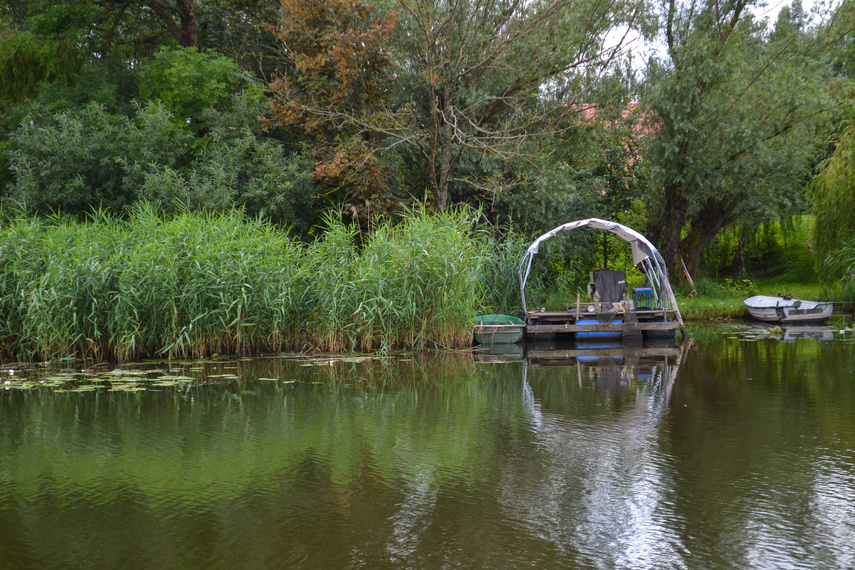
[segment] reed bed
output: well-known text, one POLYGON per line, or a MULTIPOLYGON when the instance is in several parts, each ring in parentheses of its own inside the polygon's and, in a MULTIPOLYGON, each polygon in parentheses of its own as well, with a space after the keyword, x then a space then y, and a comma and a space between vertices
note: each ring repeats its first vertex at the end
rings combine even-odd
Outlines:
POLYGON ((514 296, 517 285, 511 277, 519 257, 513 254, 520 244, 497 242, 475 227, 473 214, 459 209, 435 215, 414 209, 399 225, 382 224, 367 237, 330 215, 320 238, 306 245, 290 239, 287 233, 265 222, 247 219, 239 212, 215 214, 191 212, 165 217, 145 205, 123 221, 99 215, 88 221, 24 218, 5 220, 0 229, 0 352, 5 358, 52 359, 68 357, 123 361, 156 356, 182 358, 221 354, 254 354, 296 350, 357 351, 421 350, 436 347, 463 347, 471 343, 471 318, 480 312, 500 309, 514 296))

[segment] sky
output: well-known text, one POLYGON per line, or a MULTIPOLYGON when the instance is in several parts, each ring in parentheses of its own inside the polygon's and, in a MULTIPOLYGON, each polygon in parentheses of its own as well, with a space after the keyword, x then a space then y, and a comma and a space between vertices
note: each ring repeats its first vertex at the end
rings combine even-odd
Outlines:
MULTIPOLYGON (((652 42, 646 42, 637 33, 632 33, 624 40, 623 51, 631 50, 635 57, 633 67, 643 69, 650 55, 657 55, 664 56, 665 52, 664 42, 661 37, 652 42)), ((778 14, 783 7, 791 5, 793 0, 767 0, 764 7, 752 7, 751 10, 757 19, 766 19, 770 27, 776 22, 778 14)), ((607 37, 605 47, 609 48, 617 44, 625 33, 627 28, 623 27, 612 31, 607 37)), ((837 0, 802 0, 802 6, 809 15, 814 6, 825 3, 837 4, 837 0)))

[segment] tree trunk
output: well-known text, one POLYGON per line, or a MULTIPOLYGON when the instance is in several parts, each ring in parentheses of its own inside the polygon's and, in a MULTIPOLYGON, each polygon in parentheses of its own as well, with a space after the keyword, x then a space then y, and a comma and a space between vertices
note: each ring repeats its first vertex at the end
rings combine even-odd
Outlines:
POLYGON ((435 204, 437 211, 444 212, 448 205, 448 192, 449 180, 451 169, 451 157, 452 145, 451 140, 450 127, 440 118, 438 134, 438 147, 436 151, 438 155, 438 163, 436 166, 438 172, 436 176, 437 180, 437 185, 435 197, 435 204))
POLYGON ((744 227, 740 229, 738 245, 731 265, 731 274, 734 278, 740 275, 745 275, 744 251, 747 239, 747 233, 744 227))
POLYGON ((169 6, 164 4, 158 0, 149 0, 142 3, 149 6, 154 13, 161 19, 171 34, 182 47, 193 47, 197 45, 197 27, 194 8, 193 4, 194 0, 177 0, 175 6, 169 6), (179 23, 176 23, 172 13, 177 14, 179 23))
POLYGON ((660 219, 649 222, 657 228, 652 232, 661 236, 659 240, 659 248, 668 269, 669 277, 673 284, 682 280, 681 260, 680 253, 682 231, 686 221, 687 205, 686 200, 682 197, 682 193, 677 185, 667 185, 665 191, 665 205, 660 219))
POLYGON ((453 164, 453 156, 452 127, 447 122, 445 118, 451 114, 446 104, 450 97, 447 86, 433 91, 432 96, 433 107, 431 110, 432 130, 431 136, 432 142, 427 156, 429 173, 429 181, 434 197, 434 206, 437 211, 441 212, 445 211, 448 205, 448 188, 453 164))
POLYGON ((197 26, 193 4, 193 0, 178 0, 177 5, 181 27, 181 37, 178 42, 184 47, 191 47, 197 45, 197 26))
POLYGON ((728 217, 728 212, 713 205, 708 205, 701 210, 693 222, 689 232, 681 242, 680 248, 686 257, 685 262, 690 275, 696 275, 698 270, 702 251, 715 237, 723 227, 728 217))

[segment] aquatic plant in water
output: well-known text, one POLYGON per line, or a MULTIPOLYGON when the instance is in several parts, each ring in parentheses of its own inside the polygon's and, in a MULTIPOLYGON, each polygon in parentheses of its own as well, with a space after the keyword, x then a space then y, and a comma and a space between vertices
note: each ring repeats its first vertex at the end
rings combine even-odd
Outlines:
POLYGON ((520 244, 499 242, 476 229, 472 213, 454 209, 438 214, 413 209, 399 225, 382 224, 366 237, 331 214, 319 239, 310 245, 296 242, 284 231, 265 222, 247 219, 239 212, 215 213, 185 212, 166 218, 145 205, 123 221, 99 214, 84 222, 56 217, 50 219, 20 218, 7 221, 0 229, 0 353, 8 357, 54 359, 70 356, 124 361, 146 357, 195 358, 212 354, 254 354, 286 350, 377 351, 465 346, 471 342, 471 318, 485 307, 506 304, 516 293, 514 252, 520 244))

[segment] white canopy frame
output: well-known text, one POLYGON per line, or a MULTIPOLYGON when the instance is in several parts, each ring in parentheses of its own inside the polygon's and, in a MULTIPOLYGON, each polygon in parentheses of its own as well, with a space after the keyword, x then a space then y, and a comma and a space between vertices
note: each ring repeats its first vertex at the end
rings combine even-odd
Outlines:
POLYGON ((525 288, 531 269, 531 264, 542 243, 554 237, 560 232, 573 230, 582 227, 591 227, 599 230, 611 232, 631 245, 634 266, 640 264, 648 278, 656 303, 664 309, 674 309, 681 329, 685 330, 679 310, 670 284, 664 259, 652 243, 644 236, 631 228, 615 222, 595 218, 591 218, 567 223, 557 227, 539 237, 529 246, 519 264, 518 271, 520 282, 523 310, 527 313, 527 304, 525 288))

